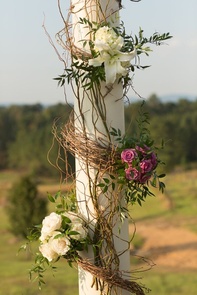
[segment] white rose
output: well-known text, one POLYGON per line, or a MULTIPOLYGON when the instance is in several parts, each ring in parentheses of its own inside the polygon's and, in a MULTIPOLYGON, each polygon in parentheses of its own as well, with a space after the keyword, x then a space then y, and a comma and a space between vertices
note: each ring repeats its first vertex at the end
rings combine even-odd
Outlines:
POLYGON ((97 31, 95 34, 95 39, 94 43, 95 47, 95 50, 100 52, 103 51, 120 50, 122 47, 124 43, 124 39, 120 36, 117 35, 113 29, 105 26, 97 30, 97 31))
POLYGON ((77 213, 70 211, 66 212, 63 214, 63 215, 67 217, 72 221, 70 222, 76 222, 76 221, 80 222, 81 221, 82 223, 81 219, 77 213))
POLYGON ((44 243, 40 245, 39 250, 46 259, 47 257, 47 259, 50 263, 51 261, 56 259, 58 258, 58 254, 52 249, 48 243, 44 243))
POLYGON ((47 239, 47 237, 51 236, 51 233, 56 230, 60 228, 61 226, 62 220, 61 216, 53 212, 50 215, 45 217, 42 223, 41 235, 40 240, 43 241, 47 239))
POLYGON ((84 239, 87 235, 87 229, 83 227, 84 226, 80 223, 73 223, 72 226, 72 230, 77 232, 80 234, 75 235, 71 235, 71 238, 78 240, 84 239))
POLYGON ((87 230, 83 225, 83 221, 76 213, 72 212, 68 211, 70 212, 65 213, 64 216, 68 217, 71 221, 70 227, 71 225, 71 230, 74 231, 78 232, 80 234, 72 235, 71 234, 71 238, 74 239, 78 240, 83 239, 87 236, 87 230))
POLYGON ((50 239, 49 240, 48 244, 49 244, 51 249, 59 256, 65 255, 70 249, 70 240, 69 242, 68 238, 64 237, 55 238, 56 236, 60 234, 60 232, 56 231, 54 231, 50 239))

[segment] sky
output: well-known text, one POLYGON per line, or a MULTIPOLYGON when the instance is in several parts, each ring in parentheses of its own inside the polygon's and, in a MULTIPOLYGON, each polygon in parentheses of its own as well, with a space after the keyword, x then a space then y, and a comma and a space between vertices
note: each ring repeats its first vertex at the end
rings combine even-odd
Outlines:
MULTIPOLYGON (((39 103, 47 105, 65 102, 65 98, 63 88, 58 87, 54 78, 63 73, 64 65, 60 62, 43 29, 43 21, 48 32, 56 45, 55 34, 63 28, 63 23, 58 11, 57 4, 57 0, 0 0, 0 104, 30 104, 39 103)), ((152 46, 153 51, 149 57, 143 57, 141 61, 142 65, 151 65, 151 67, 145 70, 137 70, 133 79, 133 85, 135 89, 142 97, 146 98, 154 93, 161 97, 166 97, 170 95, 175 95, 197 97, 197 60, 196 56, 197 48, 197 19, 196 15, 197 7, 197 0, 141 0, 141 2, 135 3, 128 0, 122 0, 123 8, 121 11, 121 19, 125 25, 127 33, 137 34, 140 26, 144 31, 144 35, 148 37, 155 32, 163 33, 168 32, 173 35, 172 39, 167 41, 166 44, 158 47, 152 46)), ((66 16, 69 0, 61 0, 62 6, 66 16)), ((68 101, 72 103, 72 94, 68 89, 67 94, 68 101)), ((63 55, 63 49, 57 45, 58 51, 63 55)), ((129 96, 134 97, 135 93, 130 91, 129 96)))

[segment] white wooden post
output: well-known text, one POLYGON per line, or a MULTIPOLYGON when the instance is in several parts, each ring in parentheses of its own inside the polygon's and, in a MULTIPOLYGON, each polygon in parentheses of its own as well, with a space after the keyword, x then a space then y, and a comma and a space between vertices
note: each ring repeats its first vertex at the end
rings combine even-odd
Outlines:
MULTIPOLYGON (((99 102, 103 110, 105 119, 101 118, 97 107, 89 97, 88 92, 84 92, 84 88, 78 89, 78 98, 76 98, 74 103, 75 117, 75 127, 83 132, 83 127, 88 136, 96 140, 100 138, 107 140, 108 135, 105 126, 105 122, 108 129, 111 127, 122 130, 121 131, 123 135, 125 130, 124 123, 124 104, 122 100, 123 91, 121 83, 115 83, 111 91, 106 95, 107 90, 103 81, 101 92, 101 97, 97 97, 99 102)), ((106 17, 112 24, 117 24, 119 5, 117 0, 72 0, 72 19, 74 42, 76 47, 83 49, 82 40, 88 39, 88 29, 78 22, 80 18, 85 18, 92 22, 93 21, 99 22, 106 17)), ((96 216, 90 193, 91 179, 93 184, 98 169, 86 165, 86 162, 82 159, 76 157, 76 190, 80 213, 88 220, 93 230, 96 223, 96 216)), ((128 233, 128 222, 126 221, 122 225, 120 221, 115 224, 113 231, 114 235, 114 242, 117 253, 125 253, 119 256, 120 262, 119 267, 120 271, 130 271, 130 258, 128 246, 128 242, 129 238, 128 233), (119 227, 121 228, 119 233, 119 227)), ((91 287, 93 278, 91 274, 79 267, 79 295, 100 295, 100 290, 96 290, 95 286, 91 287)), ((85 251, 83 254, 84 258, 88 258, 91 263, 94 263, 94 257, 93 252, 90 248, 87 254, 85 251)), ((105 197, 100 197, 99 202, 100 207, 105 208, 107 202, 105 197)), ((125 295, 130 293, 124 290, 119 290, 117 293, 125 295)), ((106 214, 110 212, 108 212, 106 208, 106 214)), ((80 87, 80 80, 78 85, 80 87)))

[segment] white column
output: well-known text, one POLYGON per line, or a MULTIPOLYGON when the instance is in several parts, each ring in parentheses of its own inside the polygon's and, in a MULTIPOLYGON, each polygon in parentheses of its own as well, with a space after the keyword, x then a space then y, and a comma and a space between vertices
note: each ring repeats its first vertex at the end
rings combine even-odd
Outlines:
MULTIPOLYGON (((110 129, 110 127, 120 129, 123 135, 125 130, 124 123, 124 104, 122 98, 123 92, 122 85, 115 83, 112 90, 106 95, 107 90, 103 82, 101 91, 102 95, 97 98, 104 114, 105 119, 105 123, 99 114, 97 106, 90 98, 91 94, 92 93, 84 92, 83 88, 79 89, 78 96, 75 100, 74 106, 75 114, 75 123, 76 129, 82 132, 85 126, 85 131, 90 138, 97 140, 101 138, 108 141, 108 136, 105 125, 110 129)), ((117 22, 118 10, 119 6, 117 0, 72 0, 72 16, 74 43, 76 47, 83 49, 81 40, 87 39, 88 28, 84 28, 84 26, 79 23, 79 18, 85 18, 91 21, 99 22, 106 17, 113 23, 117 22), (101 11, 99 5, 100 3, 101 11)), ((97 169, 86 165, 86 161, 76 157, 76 190, 79 209, 83 216, 89 221, 91 226, 93 229, 96 222, 96 215, 94 211, 94 207, 91 196, 91 184, 93 184, 97 173, 97 169)), ((124 252, 124 254, 120 256, 120 270, 126 271, 130 271, 130 261, 129 250, 125 251, 128 247, 127 241, 129 240, 128 231, 128 223, 126 220, 124 224, 116 223, 113 230, 115 248, 118 254, 124 252), (121 228, 120 233, 119 228, 121 228)), ((91 274, 79 267, 79 295, 100 295, 100 290, 96 290, 95 286, 91 287, 93 278, 91 274)), ((84 252, 83 256, 89 259, 91 263, 94 263, 94 259, 93 251, 89 249, 88 253, 84 252)), ((100 196, 98 202, 100 207, 106 208, 107 198, 100 196)), ((128 295, 129 293, 124 290, 119 290, 118 294, 128 295)), ((106 209, 106 214, 110 213, 106 209)))

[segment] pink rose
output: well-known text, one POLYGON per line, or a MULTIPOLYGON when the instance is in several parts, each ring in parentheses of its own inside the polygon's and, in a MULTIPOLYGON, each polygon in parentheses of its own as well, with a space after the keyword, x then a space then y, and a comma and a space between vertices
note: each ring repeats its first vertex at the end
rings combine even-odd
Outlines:
POLYGON ((140 174, 139 178, 139 182, 142 184, 143 184, 151 178, 151 175, 149 174, 142 174, 144 173, 140 174))
POLYGON ((144 155, 148 154, 147 153, 150 149, 148 146, 144 145, 143 147, 137 146, 136 145, 136 150, 140 152, 144 155))
POLYGON ((155 153, 153 152, 152 151, 151 156, 150 158, 153 166, 153 170, 157 165, 157 157, 155 153))
POLYGON ((140 175, 140 173, 137 169, 130 167, 126 169, 125 170, 126 178, 129 180, 138 180, 140 175))
POLYGON ((137 155, 136 151, 134 150, 136 149, 126 149, 122 151, 121 156, 122 161, 127 163, 131 163, 133 160, 137 155))
POLYGON ((142 160, 140 163, 141 172, 144 173, 150 172, 153 168, 153 165, 151 159, 146 159, 148 160, 142 160))

